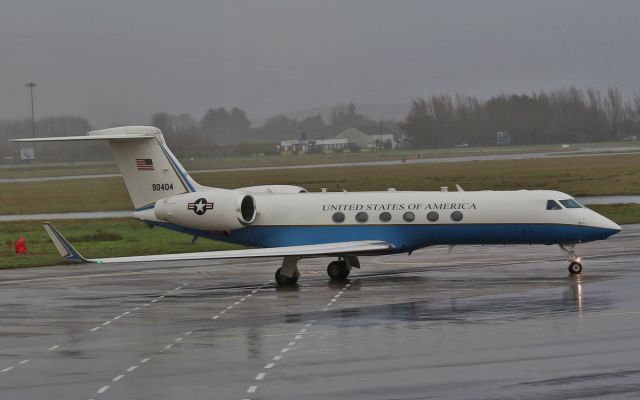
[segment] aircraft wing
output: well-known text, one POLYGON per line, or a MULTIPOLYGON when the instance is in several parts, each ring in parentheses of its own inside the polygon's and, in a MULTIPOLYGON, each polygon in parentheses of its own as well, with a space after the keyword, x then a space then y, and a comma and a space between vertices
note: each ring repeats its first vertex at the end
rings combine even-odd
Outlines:
POLYGON ((186 253, 108 258, 100 259, 85 259, 50 222, 45 222, 43 225, 61 256, 70 261, 89 263, 114 263, 137 262, 164 261, 221 259, 273 257, 294 256, 304 257, 325 256, 347 254, 384 253, 394 249, 392 244, 382 241, 361 241, 341 242, 311 245, 234 250, 186 253))

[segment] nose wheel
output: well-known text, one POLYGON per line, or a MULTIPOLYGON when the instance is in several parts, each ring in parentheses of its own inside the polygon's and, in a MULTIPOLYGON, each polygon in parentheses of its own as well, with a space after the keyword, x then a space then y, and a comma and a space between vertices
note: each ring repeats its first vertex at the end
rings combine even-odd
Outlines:
POLYGON ((570 263, 568 269, 571 274, 574 275, 580 274, 582 270, 582 264, 574 261, 570 263))
POLYGON ((563 251, 567 257, 570 263, 568 267, 568 271, 573 275, 581 274, 582 270, 581 257, 577 256, 574 249, 576 244, 566 245, 561 244, 560 247, 563 251))

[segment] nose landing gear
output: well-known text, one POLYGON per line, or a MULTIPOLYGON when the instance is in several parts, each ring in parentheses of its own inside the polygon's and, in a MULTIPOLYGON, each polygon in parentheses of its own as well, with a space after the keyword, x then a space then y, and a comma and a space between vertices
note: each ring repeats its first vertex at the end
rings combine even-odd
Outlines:
POLYGON ((565 245, 561 244, 559 246, 563 251, 567 257, 570 262, 568 269, 571 275, 575 275, 580 274, 582 271, 581 257, 577 256, 574 249, 576 244, 565 245), (569 246, 567 247, 564 246, 569 246))

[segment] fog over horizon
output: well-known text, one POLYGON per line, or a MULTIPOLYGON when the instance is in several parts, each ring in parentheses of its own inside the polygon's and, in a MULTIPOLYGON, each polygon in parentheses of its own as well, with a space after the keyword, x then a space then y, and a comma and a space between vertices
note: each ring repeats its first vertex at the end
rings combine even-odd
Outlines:
POLYGON ((36 81, 36 116, 73 115, 85 117, 96 129, 116 124, 148 124, 152 114, 164 111, 171 113, 187 112, 199 119, 208 108, 240 106, 254 122, 277 114, 309 109, 321 109, 344 103, 408 105, 412 98, 440 93, 475 95, 484 98, 504 92, 528 93, 571 86, 600 88, 618 87, 626 97, 639 92, 638 71, 640 56, 640 1, 526 1, 504 0, 462 1, 322 1, 282 0, 278 1, 142 0, 128 2, 72 0, 4 0, 0 8, 0 119, 29 117, 30 105, 25 82, 36 81))

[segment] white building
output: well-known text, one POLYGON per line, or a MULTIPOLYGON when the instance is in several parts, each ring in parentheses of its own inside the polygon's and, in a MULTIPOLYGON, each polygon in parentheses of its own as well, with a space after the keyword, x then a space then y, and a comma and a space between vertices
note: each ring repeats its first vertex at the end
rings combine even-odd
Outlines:
POLYGON ((368 127, 352 127, 345 130, 335 137, 348 140, 349 143, 353 143, 361 149, 395 149, 398 144, 394 132, 383 126, 372 126, 368 127))
POLYGON ((279 148, 282 153, 298 153, 321 152, 328 152, 341 151, 348 146, 348 139, 334 138, 332 139, 321 139, 317 140, 305 139, 292 139, 281 141, 279 148))

